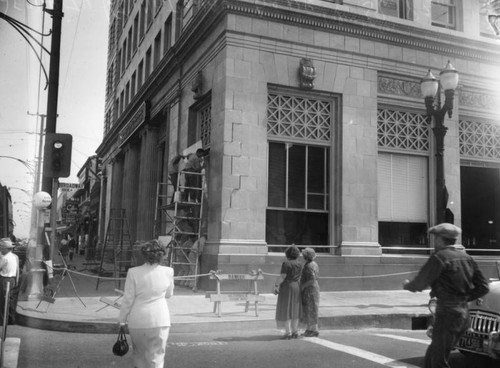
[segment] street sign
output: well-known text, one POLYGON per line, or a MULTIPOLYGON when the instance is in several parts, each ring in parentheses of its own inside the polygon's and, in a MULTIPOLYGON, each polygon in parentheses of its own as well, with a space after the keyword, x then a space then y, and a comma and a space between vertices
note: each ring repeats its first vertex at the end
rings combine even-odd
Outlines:
POLYGON ((83 184, 75 183, 59 183, 59 189, 65 190, 63 189, 72 190, 83 189, 84 187, 84 185, 83 184))

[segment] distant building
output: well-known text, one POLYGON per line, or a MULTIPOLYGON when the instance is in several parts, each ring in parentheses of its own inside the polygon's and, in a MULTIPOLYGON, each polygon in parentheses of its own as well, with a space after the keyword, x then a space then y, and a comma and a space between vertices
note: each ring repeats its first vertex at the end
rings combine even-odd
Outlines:
POLYGON ((7 187, 0 184, 0 237, 9 237, 13 235, 14 229, 13 213, 12 200, 10 193, 7 187))
POLYGON ((339 0, 210 0, 148 1, 114 0, 111 5, 104 138, 96 153, 102 158, 101 206, 106 210, 100 222, 100 236, 103 240, 111 208, 125 209, 133 242, 157 237, 155 226, 158 183, 168 183, 168 162, 178 153, 200 141, 203 148, 210 148, 207 171, 207 241, 202 259, 202 272, 218 269, 243 272, 255 269, 278 273, 284 248, 291 244, 316 246, 323 276, 350 276, 354 279, 325 281, 324 289, 400 287, 401 273, 417 269, 432 247, 425 231, 435 223, 435 141, 420 90, 420 81, 430 68, 437 76, 449 60, 461 74, 452 116, 444 119, 448 129, 445 142, 444 164, 450 214, 456 224, 463 227, 463 244, 470 250, 500 250, 500 94, 500 46, 486 18, 485 1, 339 0), (394 274, 399 276, 363 279, 372 274, 394 274))
POLYGON ((93 259, 95 255, 96 241, 98 232, 100 212, 101 178, 101 161, 99 157, 96 155, 89 157, 77 174, 79 188, 71 192, 65 201, 65 206, 63 214, 65 215, 65 221, 68 227, 67 232, 71 233, 77 240, 80 252, 85 254, 87 258, 93 259))

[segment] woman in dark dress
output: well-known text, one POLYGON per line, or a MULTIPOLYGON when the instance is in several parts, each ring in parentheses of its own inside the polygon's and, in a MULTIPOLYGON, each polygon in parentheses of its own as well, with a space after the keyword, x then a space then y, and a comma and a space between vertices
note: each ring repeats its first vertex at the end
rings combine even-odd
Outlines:
POLYGON ((299 282, 301 276, 302 266, 298 259, 300 252, 296 246, 290 246, 285 252, 287 260, 282 265, 280 275, 277 280, 275 286, 279 286, 279 292, 277 301, 276 314, 277 328, 286 330, 283 339, 298 338, 298 327, 301 305, 299 282))
POLYGON ((315 251, 311 248, 307 248, 302 251, 303 258, 306 262, 303 267, 300 283, 300 288, 302 304, 301 318, 301 322, 307 325, 307 328, 303 335, 306 337, 315 337, 319 336, 318 325, 318 311, 320 294, 320 290, 318 282, 319 274, 319 268, 317 264, 314 260, 316 256, 315 251))

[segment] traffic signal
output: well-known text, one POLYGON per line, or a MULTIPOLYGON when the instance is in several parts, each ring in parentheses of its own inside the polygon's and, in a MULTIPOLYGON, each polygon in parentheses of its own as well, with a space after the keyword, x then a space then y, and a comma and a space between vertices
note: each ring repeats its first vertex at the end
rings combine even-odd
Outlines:
POLYGON ((47 177, 57 178, 62 177, 70 177, 72 144, 72 137, 70 134, 52 133, 46 133, 44 151, 44 158, 43 175, 47 177))

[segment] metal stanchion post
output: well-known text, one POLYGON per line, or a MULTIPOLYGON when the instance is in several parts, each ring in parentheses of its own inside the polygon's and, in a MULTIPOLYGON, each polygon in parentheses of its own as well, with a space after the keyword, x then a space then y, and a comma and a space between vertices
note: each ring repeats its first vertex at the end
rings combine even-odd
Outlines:
POLYGON ((0 367, 3 367, 4 347, 4 343, 6 339, 8 320, 9 303, 10 295, 10 282, 9 280, 6 284, 5 297, 5 301, 3 311, 3 317, 2 334, 0 350, 0 367))
POLYGON ((52 265, 54 265, 54 258, 56 251, 56 234, 57 228, 56 230, 57 224, 56 220, 57 212, 57 205, 58 179, 53 177, 52 182, 52 202, 50 214, 51 226, 51 233, 50 256, 50 260, 52 261, 52 265))
POLYGON ((39 192, 35 194, 34 200, 34 204, 37 210, 37 221, 36 238, 34 241, 30 241, 28 249, 28 269, 29 275, 28 294, 28 298, 33 297, 37 297, 43 293, 43 274, 45 270, 42 266, 44 242, 45 220, 44 222, 45 209, 51 202, 51 198, 49 194, 44 192, 39 192))

